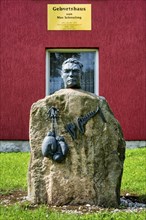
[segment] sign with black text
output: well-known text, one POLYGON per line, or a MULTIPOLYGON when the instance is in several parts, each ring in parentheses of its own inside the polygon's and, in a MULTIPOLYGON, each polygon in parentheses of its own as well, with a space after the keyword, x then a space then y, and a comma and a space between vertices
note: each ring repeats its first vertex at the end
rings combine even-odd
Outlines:
POLYGON ((47 30, 91 30, 91 4, 48 4, 47 7, 47 30))

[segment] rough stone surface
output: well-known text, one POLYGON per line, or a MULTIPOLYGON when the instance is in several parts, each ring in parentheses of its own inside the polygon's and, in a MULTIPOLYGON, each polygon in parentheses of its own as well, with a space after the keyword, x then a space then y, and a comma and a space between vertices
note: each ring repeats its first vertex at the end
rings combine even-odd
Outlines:
POLYGON ((63 89, 33 104, 31 109, 30 118, 30 137, 31 157, 28 175, 28 196, 32 203, 47 203, 51 205, 58 205, 73 204, 71 205, 84 204, 97 205, 107 207, 117 207, 120 203, 120 189, 125 151, 125 143, 119 123, 115 118, 106 101, 103 97, 97 97, 96 95, 81 90, 63 89), (48 158, 42 156, 41 147, 43 140, 50 129, 51 131, 51 125, 50 120, 47 120, 47 111, 52 105, 59 109, 58 128, 58 134, 64 136, 65 140, 69 147, 69 152, 65 160, 61 163, 57 163, 48 158), (65 129, 66 124, 73 122, 76 123, 77 117, 85 116, 88 112, 96 110, 97 106, 101 108, 103 114, 107 122, 103 122, 101 116, 97 113, 94 117, 89 120, 85 126, 85 132, 83 135, 77 130, 77 139, 73 140, 70 135, 65 129))

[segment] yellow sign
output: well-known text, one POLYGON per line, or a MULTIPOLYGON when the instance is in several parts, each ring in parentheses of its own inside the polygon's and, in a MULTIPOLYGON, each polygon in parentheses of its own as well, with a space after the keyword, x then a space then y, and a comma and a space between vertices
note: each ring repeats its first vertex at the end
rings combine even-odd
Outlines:
POLYGON ((50 30, 91 30, 91 4, 48 4, 47 11, 47 16, 48 14, 47 21, 47 29, 50 30))

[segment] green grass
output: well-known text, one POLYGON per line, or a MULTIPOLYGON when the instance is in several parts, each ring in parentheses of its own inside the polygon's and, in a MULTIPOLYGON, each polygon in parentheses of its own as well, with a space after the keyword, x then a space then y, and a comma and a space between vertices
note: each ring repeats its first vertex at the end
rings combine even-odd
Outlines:
POLYGON ((139 196, 143 196, 144 194, 146 197, 146 148, 142 148, 140 149, 136 149, 130 150, 130 149, 126 151, 126 157, 124 165, 124 169, 122 181, 121 193, 123 194, 127 193, 131 194, 135 194, 139 196))
MULTIPOLYGON (((28 166, 30 155, 29 153, 1 153, 0 156, 0 174, 1 172, 0 190, 3 192, 10 192, 8 191, 20 189, 25 190, 27 189, 27 174, 28 166)), ((140 149, 126 150, 126 157, 124 165, 124 169, 122 183, 121 190, 122 194, 128 193, 133 194, 142 195, 146 194, 146 148, 142 148, 140 149)))
POLYGON ((25 190, 27 189, 27 173, 29 160, 30 154, 28 153, 1 153, 0 156, 0 170, 1 176, 0 187, 0 191, 6 193, 11 191, 20 189, 25 190))
MULTIPOLYGON (((32 220, 34 219, 43 220, 47 219, 52 220, 98 220, 126 220, 124 219, 133 220, 146 220, 146 215, 145 211, 135 212, 134 211, 130 212, 126 212, 121 210, 120 212, 114 212, 105 210, 101 212, 90 214, 82 214, 84 215, 62 213, 58 211, 52 211, 45 206, 39 206, 36 208, 31 208, 27 205, 18 203, 13 205, 8 206, 2 205, 0 211, 1 215, 0 216, 0 220, 32 220)), ((1 177, 0 186, 0 190, 2 194, 6 194, 12 191, 20 189, 26 191, 27 189, 27 173, 30 154, 28 153, 0 153, 0 167, 1 177)), ((122 195, 127 193, 140 196, 146 196, 146 163, 145 165, 146 159, 146 148, 142 148, 140 149, 126 150, 126 158, 124 166, 124 170, 121 189, 122 195)))
POLYGON ((0 219, 3 220, 145 220, 145 215, 146 213, 143 211, 139 212, 141 213, 131 212, 114 212, 104 211, 96 213, 90 214, 85 214, 81 215, 77 214, 70 214, 58 212, 50 211, 47 207, 43 206, 40 206, 39 208, 32 210, 30 210, 26 208, 24 208, 19 205, 14 205, 10 207, 2 207, 1 211, 1 215, 0 219))

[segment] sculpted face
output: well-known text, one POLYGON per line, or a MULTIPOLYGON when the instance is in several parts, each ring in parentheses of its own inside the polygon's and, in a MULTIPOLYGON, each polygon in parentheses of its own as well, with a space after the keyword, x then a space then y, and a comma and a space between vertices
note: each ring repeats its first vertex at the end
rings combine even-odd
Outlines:
POLYGON ((79 64, 75 63, 68 62, 68 63, 63 64, 62 69, 61 75, 63 79, 65 88, 80 88, 80 84, 82 72, 81 68, 79 64))

